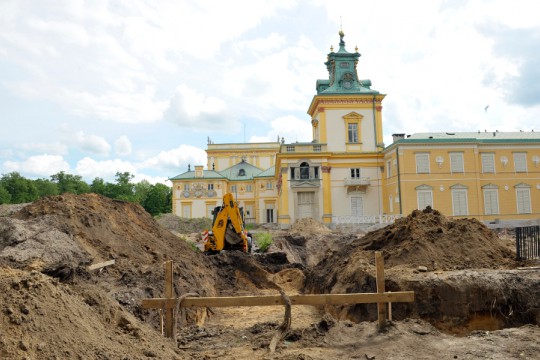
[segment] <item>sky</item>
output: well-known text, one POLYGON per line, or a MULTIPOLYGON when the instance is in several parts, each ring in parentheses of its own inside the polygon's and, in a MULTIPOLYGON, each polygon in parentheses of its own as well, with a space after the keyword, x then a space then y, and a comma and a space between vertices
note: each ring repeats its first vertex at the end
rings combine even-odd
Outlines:
POLYGON ((0 0, 0 175, 16 172, 30 179, 47 178, 61 171, 80 176, 89 183, 97 177, 113 182, 117 172, 131 172, 135 182, 167 183, 167 179, 187 171, 188 165, 205 165, 208 140, 217 143, 276 141, 279 135, 289 142, 313 140, 308 107, 314 96, 316 79, 329 79, 324 63, 332 45, 338 49, 340 27, 344 32, 347 51, 353 52, 357 45, 361 56, 358 65, 359 78, 372 80, 372 88, 386 95, 383 105, 384 142, 389 146, 393 133, 481 131, 540 131, 540 5, 537 1, 391 0, 366 1, 320 0, 196 0, 63 0, 0 0))

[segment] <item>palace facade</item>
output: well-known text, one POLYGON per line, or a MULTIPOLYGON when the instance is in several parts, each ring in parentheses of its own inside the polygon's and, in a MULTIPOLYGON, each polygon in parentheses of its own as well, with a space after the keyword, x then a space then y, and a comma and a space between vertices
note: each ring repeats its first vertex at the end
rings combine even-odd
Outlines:
POLYGON ((211 217, 211 210, 220 204, 226 191, 233 193, 244 210, 247 223, 277 223, 286 228, 299 219, 308 217, 331 225, 347 223, 367 223, 387 222, 429 205, 448 216, 473 217, 486 221, 536 219, 540 217, 540 133, 530 132, 505 133, 501 132, 455 133, 395 134, 393 143, 385 147, 383 139, 382 102, 386 96, 371 88, 371 81, 360 79, 357 72, 358 50, 351 53, 345 49, 344 34, 340 32, 339 50, 329 52, 326 63, 329 77, 316 82, 316 92, 307 111, 311 118, 313 140, 308 143, 287 143, 282 139, 275 142, 259 143, 208 144, 206 171, 201 163, 170 179, 173 185, 173 213, 186 218, 211 217))

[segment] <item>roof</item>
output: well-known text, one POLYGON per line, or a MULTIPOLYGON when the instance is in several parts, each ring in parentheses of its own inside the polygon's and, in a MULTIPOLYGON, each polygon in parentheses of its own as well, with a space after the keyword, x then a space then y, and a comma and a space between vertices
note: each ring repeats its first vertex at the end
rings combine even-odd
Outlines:
POLYGON ((256 175, 255 177, 259 178, 266 177, 273 177, 275 174, 275 166, 273 166, 269 168, 256 175))
MULTIPOLYGON (((168 179, 171 180, 176 180, 193 179, 197 178, 201 180, 201 177, 196 177, 195 175, 195 171, 188 171, 171 178, 168 179)), ((203 176, 202 178, 207 179, 221 179, 226 178, 218 172, 211 170, 203 170, 203 176)))
POLYGON ((424 143, 532 143, 540 142, 540 132, 506 132, 493 131, 489 132, 450 132, 416 133, 394 142, 387 148, 401 144, 424 143))
POLYGON ((251 180, 257 175, 263 171, 261 169, 242 160, 241 162, 230 167, 220 172, 220 174, 232 181, 239 180, 251 180))
POLYGON ((457 139, 491 140, 497 139, 510 140, 514 140, 533 139, 540 140, 540 132, 506 132, 492 131, 488 132, 486 131, 482 132, 478 131, 479 132, 444 132, 422 133, 413 134, 405 139, 425 139, 423 140, 432 139, 436 140, 457 139))

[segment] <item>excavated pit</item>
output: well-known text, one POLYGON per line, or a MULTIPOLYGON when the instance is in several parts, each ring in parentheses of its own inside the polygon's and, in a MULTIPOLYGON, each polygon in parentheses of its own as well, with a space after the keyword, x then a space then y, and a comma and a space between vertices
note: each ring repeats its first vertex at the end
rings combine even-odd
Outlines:
MULTIPOLYGON (((353 241, 309 269, 306 282, 306 291, 312 293, 376 292, 374 260, 374 251, 382 251, 385 263, 385 286, 387 291, 415 291, 415 303, 392 303, 393 319, 420 318, 430 322, 441 330, 455 334, 465 334, 474 330, 491 330, 540 323, 540 272, 536 270, 516 270, 529 264, 515 261, 515 255, 511 248, 493 232, 475 219, 448 219, 435 210, 429 208, 423 211, 415 211, 407 217, 398 220, 393 224, 367 234, 353 241)), ((338 318, 358 322, 367 320, 372 321, 377 318, 376 305, 358 304, 353 306, 329 307, 325 309, 338 318)))
POLYGON ((288 359, 363 358, 370 352, 381 358, 392 358, 387 351, 396 351, 408 358, 429 358, 434 351, 465 358, 473 348, 490 353, 483 340, 490 335, 500 346, 496 350, 511 359, 518 350, 526 356, 540 352, 536 341, 540 316, 540 271, 516 269, 530 264, 515 262, 511 241, 500 238, 476 220, 450 220, 433 210, 418 211, 382 229, 367 234, 332 231, 309 218, 296 222, 289 231, 272 231, 274 242, 267 254, 246 254, 234 251, 207 256, 196 250, 205 221, 187 222, 169 215, 155 221, 140 206, 91 194, 65 195, 44 198, 31 204, 11 210, 1 209, 0 218, 0 357, 7 358, 84 358, 178 358, 265 358, 269 341, 283 317, 283 309, 261 308, 211 309, 206 312, 188 310, 188 324, 179 324, 178 346, 162 337, 159 310, 142 310, 141 299, 164 296, 163 261, 173 260, 176 277, 174 285, 177 294, 196 293, 202 296, 275 295, 282 288, 287 294, 375 292, 374 251, 382 251, 385 261, 386 291, 415 290, 415 303, 392 304, 393 324, 382 334, 376 328, 377 305, 331 306, 320 309, 293 307, 293 327, 274 358, 288 359), (90 271, 88 265, 113 260, 115 264, 90 271), (452 354, 437 345, 442 341, 452 345, 452 354), (444 334, 469 335, 460 342, 444 334), (376 345, 387 339, 383 351, 376 345), (496 331, 488 336, 479 330, 496 331))

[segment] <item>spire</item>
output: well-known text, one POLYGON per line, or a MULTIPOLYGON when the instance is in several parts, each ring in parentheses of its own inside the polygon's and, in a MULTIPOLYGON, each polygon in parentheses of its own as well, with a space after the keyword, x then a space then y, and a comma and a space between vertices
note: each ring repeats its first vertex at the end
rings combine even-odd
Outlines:
POLYGON ((350 53, 345 49, 344 32, 342 28, 338 32, 340 39, 339 46, 339 50, 335 53, 331 47, 331 51, 327 56, 327 61, 325 62, 329 75, 328 80, 318 80, 316 86, 317 94, 330 94, 341 93, 356 94, 360 93, 377 94, 378 92, 370 88, 371 84, 370 80, 360 80, 357 71, 357 65, 360 54, 356 46, 354 53, 350 53))

